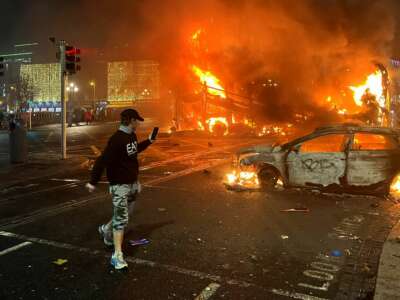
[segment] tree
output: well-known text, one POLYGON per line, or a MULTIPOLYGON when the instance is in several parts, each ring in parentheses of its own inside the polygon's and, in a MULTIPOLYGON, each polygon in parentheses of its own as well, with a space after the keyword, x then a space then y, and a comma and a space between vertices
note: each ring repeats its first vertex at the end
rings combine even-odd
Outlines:
POLYGON ((27 106, 29 100, 33 100, 36 90, 32 83, 27 79, 29 78, 19 77, 17 81, 16 80, 15 90, 15 94, 16 106, 22 107, 27 106))

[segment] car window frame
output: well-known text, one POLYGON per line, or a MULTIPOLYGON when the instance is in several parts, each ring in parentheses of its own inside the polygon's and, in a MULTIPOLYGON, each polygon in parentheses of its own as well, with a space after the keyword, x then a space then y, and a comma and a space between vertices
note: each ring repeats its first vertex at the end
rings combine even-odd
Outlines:
POLYGON ((372 132, 356 131, 358 132, 353 132, 351 135, 351 141, 349 144, 349 151, 356 152, 365 152, 369 151, 378 152, 399 151, 399 137, 395 135, 391 134, 379 133, 372 132), (385 136, 392 138, 395 143, 397 147, 393 149, 353 149, 355 134, 369 134, 385 136))
POLYGON ((351 143, 350 142, 352 141, 352 137, 350 133, 338 132, 339 133, 332 132, 330 133, 323 134, 316 136, 312 137, 308 139, 303 140, 293 145, 291 151, 294 149, 297 153, 343 153, 347 152, 351 143), (336 152, 332 152, 334 151, 329 152, 325 151, 321 152, 301 152, 301 147, 303 143, 322 137, 326 136, 330 136, 328 135, 343 135, 345 140, 346 139, 348 140, 343 143, 341 151, 336 152))

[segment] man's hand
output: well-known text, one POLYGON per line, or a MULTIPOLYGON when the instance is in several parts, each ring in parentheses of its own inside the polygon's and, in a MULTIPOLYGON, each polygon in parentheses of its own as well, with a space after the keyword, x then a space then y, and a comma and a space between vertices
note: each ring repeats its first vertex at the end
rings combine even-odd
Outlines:
POLYGON ((95 191, 96 188, 97 187, 89 183, 86 183, 85 188, 91 193, 95 191))
POLYGON ((154 141, 153 139, 152 141, 152 133, 150 133, 148 137, 148 138, 152 144, 154 141))

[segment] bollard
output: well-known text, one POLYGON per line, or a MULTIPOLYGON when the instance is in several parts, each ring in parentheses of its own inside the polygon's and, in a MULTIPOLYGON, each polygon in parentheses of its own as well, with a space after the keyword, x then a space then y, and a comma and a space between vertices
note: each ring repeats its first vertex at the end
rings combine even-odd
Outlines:
POLYGON ((11 163, 24 163, 27 161, 28 153, 27 137, 27 133, 23 119, 17 119, 12 122, 12 126, 10 126, 9 139, 9 155, 11 163))

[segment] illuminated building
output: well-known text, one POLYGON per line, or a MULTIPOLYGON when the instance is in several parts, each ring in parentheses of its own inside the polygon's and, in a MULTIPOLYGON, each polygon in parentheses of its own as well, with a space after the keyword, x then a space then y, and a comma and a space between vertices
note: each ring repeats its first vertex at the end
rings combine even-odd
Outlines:
POLYGON ((46 110, 49 108, 54 108, 59 106, 61 96, 60 63, 50 63, 48 64, 22 64, 20 70, 20 75, 21 81, 26 82, 28 87, 32 89, 32 99, 29 98, 30 106, 41 111, 46 110))
POLYGON ((107 98, 110 107, 121 107, 128 106, 142 102, 156 100, 160 98, 159 83, 160 78, 159 69, 159 64, 154 61, 142 60, 144 61, 126 61, 112 62, 108 63, 107 77, 108 81, 107 98))

